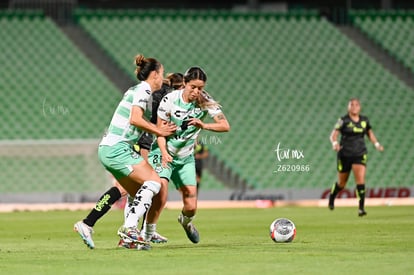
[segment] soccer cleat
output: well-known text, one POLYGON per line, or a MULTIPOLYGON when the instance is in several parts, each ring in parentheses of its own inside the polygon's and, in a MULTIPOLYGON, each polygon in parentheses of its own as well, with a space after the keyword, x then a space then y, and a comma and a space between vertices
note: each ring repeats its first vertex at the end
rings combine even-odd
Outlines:
POLYGON ((139 232, 136 227, 132 227, 128 228, 124 226, 121 226, 118 230, 118 236, 128 242, 138 242, 139 236, 139 232))
POLYGON ((358 214, 358 216, 362 217, 368 214, 367 213, 364 209, 359 209, 358 214))
POLYGON ((118 247, 120 248, 133 249, 137 249, 138 244, 135 242, 129 242, 121 238, 119 242, 118 243, 118 247))
POLYGON ((166 243, 168 240, 169 239, 165 237, 156 232, 155 231, 151 239, 152 244, 153 243, 166 243))
POLYGON ((182 225, 190 241, 194 243, 198 243, 199 241, 199 234, 197 230, 194 225, 190 221, 187 225, 183 224, 184 217, 181 214, 178 218, 178 222, 182 225))
POLYGON ((94 232, 92 228, 81 221, 78 221, 78 222, 74 224, 74 231, 76 231, 80 236, 83 240, 86 245, 91 249, 94 249, 94 243, 92 239, 92 235, 94 232))
POLYGON ((335 198, 331 193, 329 196, 329 202, 328 206, 330 210, 334 210, 334 202, 335 198))
POLYGON ((136 248, 138 250, 148 251, 152 249, 151 245, 148 243, 144 244, 138 244, 136 248))

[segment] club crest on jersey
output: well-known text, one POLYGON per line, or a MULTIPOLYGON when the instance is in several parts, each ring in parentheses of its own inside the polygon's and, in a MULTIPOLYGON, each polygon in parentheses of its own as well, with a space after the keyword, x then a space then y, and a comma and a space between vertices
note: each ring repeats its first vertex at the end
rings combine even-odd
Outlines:
POLYGON ((158 163, 157 163, 154 168, 155 172, 157 173, 161 173, 163 169, 162 164, 158 163))
POLYGON ((138 159, 140 156, 137 152, 133 150, 131 153, 131 157, 135 159, 138 159))
POLYGON ((194 109, 194 113, 195 115, 199 115, 202 111, 201 108, 198 107, 194 109))
POLYGON ((362 121, 361 123, 361 127, 364 128, 366 128, 367 124, 366 121, 362 121))

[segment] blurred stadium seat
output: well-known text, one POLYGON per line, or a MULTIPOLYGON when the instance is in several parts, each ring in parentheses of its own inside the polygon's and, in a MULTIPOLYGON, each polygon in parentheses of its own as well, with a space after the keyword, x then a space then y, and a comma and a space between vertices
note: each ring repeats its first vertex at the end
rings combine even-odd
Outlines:
MULTIPOLYGON (((215 12, 153 11, 101 11, 77 10, 76 20, 132 78, 133 76, 133 57, 138 53, 158 58, 164 65, 166 72, 184 72, 189 66, 198 65, 205 69, 209 79, 206 88, 221 105, 232 126, 231 132, 223 134, 204 132, 203 137, 211 153, 246 180, 251 188, 263 189, 282 188, 328 188, 336 178, 336 155, 331 149, 328 137, 337 118, 345 114, 348 99, 355 96, 361 98, 364 114, 369 116, 376 133, 386 151, 379 155, 370 144, 367 184, 371 187, 403 186, 406 179, 412 178, 414 161, 414 152, 411 145, 414 141, 412 134, 414 91, 388 72, 327 21, 312 12, 276 14, 215 12), (303 152, 303 158, 290 158, 279 161, 275 150, 279 147, 285 150, 303 152), (277 172, 279 165, 300 165, 309 167, 309 171, 277 172)), ((12 16, 8 15, 0 16, 0 44, 2 68, 1 93, 5 94, 1 111, 8 118, 1 126, 0 139, 18 141, 29 139, 53 140, 70 139, 82 140, 99 139, 121 95, 114 87, 71 43, 50 20, 41 16, 12 16)), ((85 159, 72 155, 44 165, 35 158, 27 158, 20 164, 31 167, 49 166, 51 170, 58 170, 59 161, 66 161, 73 179, 56 180, 56 174, 47 174, 42 178, 43 168, 30 172, 20 181, 17 158, 1 160, 9 169, 0 176, 22 184, 15 191, 22 190, 28 184, 41 185, 45 177, 52 180, 37 191, 58 190, 86 191, 103 189, 86 181, 85 159)), ((206 173, 204 188, 217 188, 220 183, 213 175, 206 173)), ((397 58, 410 60, 410 56, 392 51, 397 58)))
POLYGON ((388 176, 390 169, 399 170, 385 157, 391 154, 406 162, 412 158, 413 152, 408 155, 394 148, 394 132, 388 127, 397 121, 401 125, 399 134, 407 138, 407 142, 413 142, 409 134, 412 112, 410 106, 413 99, 413 91, 385 70, 328 22, 314 14, 263 15, 257 14, 192 14, 155 12, 151 14, 131 11, 124 14, 113 12, 97 13, 84 11, 78 14, 78 22, 129 72, 131 56, 138 52, 157 57, 164 63, 167 71, 183 71, 191 65, 200 65, 206 69, 209 79, 206 89, 221 103, 233 127, 230 133, 222 134, 204 133, 208 138, 214 135, 219 143, 208 145, 212 152, 234 170, 239 171, 251 186, 258 188, 284 188, 295 187, 318 188, 325 187, 335 180, 335 154, 331 151, 328 136, 337 118, 345 113, 348 99, 354 96, 360 97, 366 114, 370 117, 379 137, 389 152, 381 156, 373 151, 370 155, 370 167, 367 182, 376 186, 398 185, 402 183, 388 176), (305 159, 278 162, 274 151, 279 142, 285 149, 299 149, 304 151, 305 159), (274 173, 278 164, 310 164, 310 172, 296 173, 274 173))
POLYGON ((0 186, 0 194, 13 193, 34 189, 39 193, 46 192, 83 192, 97 189, 102 183, 106 176, 96 157, 96 142, 103 134, 111 117, 114 107, 122 95, 82 53, 66 37, 52 21, 38 12, 7 12, 0 13, 0 61, 2 65, 0 69, 1 112, 2 122, 0 126, 0 144, 1 166, 9 169, 1 169, 0 177, 8 182, 0 186), (65 153, 67 144, 64 140, 70 140, 69 144, 79 143, 79 147, 89 143, 94 149, 93 153, 77 154, 65 153), (42 147, 43 154, 37 156, 32 153, 42 147), (53 148, 61 152, 61 156, 54 156, 53 148), (91 165, 97 168, 90 170, 91 165), (51 146, 44 147, 44 143, 51 146), (49 156, 44 152, 50 152, 49 156))
POLYGON ((409 68, 414 74, 414 53, 413 49, 414 41, 414 37, 413 33, 414 27, 414 11, 409 11, 397 10, 395 11, 380 12, 360 11, 353 11, 350 15, 355 25, 377 43, 385 49, 395 58, 409 68))

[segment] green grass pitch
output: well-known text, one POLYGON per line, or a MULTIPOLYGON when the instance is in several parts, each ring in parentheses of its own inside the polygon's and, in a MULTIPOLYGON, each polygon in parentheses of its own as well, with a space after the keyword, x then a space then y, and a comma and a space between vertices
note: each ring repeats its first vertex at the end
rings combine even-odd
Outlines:
POLYGON ((164 209, 158 226, 159 232, 169 238, 168 244, 154 244, 152 251, 140 251, 117 248, 118 237, 116 231, 122 221, 122 212, 114 209, 96 224, 94 238, 96 249, 90 250, 83 243, 77 233, 73 232, 73 224, 86 215, 87 211, 16 212, 0 214, 0 274, 184 274, 394 274, 414 274, 414 210, 412 206, 391 206, 389 207, 367 207, 368 216, 362 218, 358 217, 356 207, 340 207, 331 212, 327 208, 301 207, 281 207, 265 209, 199 209, 195 222, 200 234, 201 240, 199 244, 193 244, 187 239, 183 230, 176 220, 179 210, 173 209, 164 209), (269 224, 278 217, 285 217, 293 220, 297 228, 297 234, 293 243, 277 244, 269 238, 269 224))

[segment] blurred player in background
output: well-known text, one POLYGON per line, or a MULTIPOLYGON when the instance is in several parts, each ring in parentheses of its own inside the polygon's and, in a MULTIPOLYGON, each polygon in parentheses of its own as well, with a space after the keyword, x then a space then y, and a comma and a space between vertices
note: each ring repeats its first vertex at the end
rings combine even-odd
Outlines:
POLYGON ((208 147, 198 139, 196 142, 195 149, 194 148, 195 160, 196 175, 197 187, 197 195, 199 192, 200 186, 202 178, 203 164, 203 160, 207 158, 208 158, 209 154, 208 147))
MULTIPOLYGON (((161 187, 161 179, 148 162, 134 150, 133 146, 138 140, 143 131, 150 132, 159 136, 168 136, 175 132, 177 126, 170 124, 164 124, 159 127, 145 119, 145 116, 149 117, 148 103, 152 92, 160 89, 163 82, 164 67, 159 61, 153 58, 146 58, 142 55, 136 55, 135 60, 136 68, 135 72, 137 77, 141 82, 127 91, 115 111, 107 132, 102 139, 98 151, 99 159, 104 166, 117 180, 120 184, 134 199, 128 215, 133 215, 138 221, 152 204, 152 199, 159 191, 161 187)), ((118 188, 114 187, 105 192, 85 219, 74 224, 74 228, 89 248, 95 247, 92 237, 93 227, 98 219, 108 212, 112 205, 121 198, 121 193, 118 188)), ((145 243, 136 231, 136 222, 135 227, 130 224, 129 236, 139 242, 145 243)))
POLYGON ((368 215, 364 208, 365 200, 365 179, 367 159, 367 150, 364 138, 366 134, 370 140, 378 151, 383 151, 384 149, 375 136, 370 123, 366 116, 360 115, 361 107, 360 101, 353 97, 348 104, 348 114, 340 118, 337 122, 330 136, 330 140, 333 148, 337 152, 337 161, 338 181, 332 186, 329 198, 329 209, 334 210, 334 201, 338 193, 345 188, 351 170, 353 171, 356 183, 356 194, 359 199, 359 206, 358 215, 363 216, 368 215), (341 137, 340 142, 336 141, 340 133, 341 137))
MULTIPOLYGON (((165 138, 157 137, 157 141, 153 144, 149 156, 149 162, 159 174, 162 180, 162 188, 152 205, 147 215, 147 221, 143 236, 145 240, 150 240, 154 232, 156 232, 156 224, 161 212, 164 207, 167 200, 168 184, 171 179, 182 196, 183 204, 182 213, 178 216, 178 221, 184 229, 189 239, 194 243, 199 243, 199 234, 192 222, 196 213, 197 205, 197 184, 195 170, 195 163, 194 152, 195 142, 199 134, 202 129, 219 132, 226 132, 230 130, 230 126, 221 109, 219 104, 211 98, 209 94, 203 90, 206 83, 207 77, 204 71, 198 67, 190 67, 184 75, 184 81, 185 85, 184 89, 174 91, 167 95, 163 98, 158 109, 158 121, 157 125, 162 125, 166 123, 175 123, 178 127, 174 135, 165 138), (202 121, 208 114, 214 119, 214 123, 205 123, 202 121)), ((142 249, 150 249, 149 244, 145 244, 142 249)))

